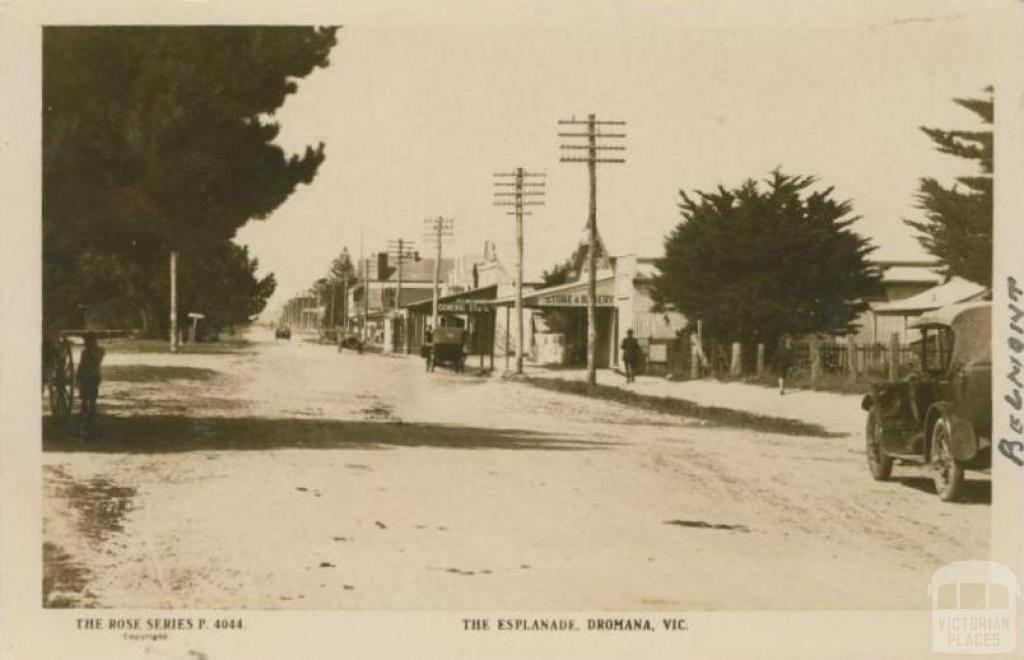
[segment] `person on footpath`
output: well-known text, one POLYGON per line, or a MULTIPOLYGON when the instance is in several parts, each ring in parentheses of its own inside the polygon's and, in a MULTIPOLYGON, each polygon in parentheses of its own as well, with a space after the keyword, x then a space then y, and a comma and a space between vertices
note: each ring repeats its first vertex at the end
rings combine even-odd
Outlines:
POLYGON ((433 329, 431 325, 427 323, 423 336, 423 342, 421 348, 421 355, 425 360, 426 370, 430 372, 431 368, 433 341, 433 329))
POLYGON ((84 335, 85 348, 81 354, 77 374, 77 381, 81 402, 81 408, 78 429, 78 439, 83 442, 93 440, 97 436, 96 415, 96 409, 99 389, 101 381, 101 365, 106 351, 99 346, 96 334, 89 332, 84 335))
POLYGON ((777 376, 780 396, 785 394, 785 388, 789 370, 791 369, 793 360, 792 340, 789 335, 784 335, 780 341, 774 356, 774 369, 777 376))
POLYGON ((635 372, 640 360, 641 350, 640 346, 634 335, 633 330, 629 329, 621 344, 622 355, 627 384, 635 381, 635 372))

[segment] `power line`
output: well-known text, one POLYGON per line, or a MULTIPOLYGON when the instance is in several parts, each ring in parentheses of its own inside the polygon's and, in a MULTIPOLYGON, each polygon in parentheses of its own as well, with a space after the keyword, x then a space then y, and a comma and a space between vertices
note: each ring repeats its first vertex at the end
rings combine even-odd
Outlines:
POLYGON ((515 227, 517 248, 516 273, 516 309, 517 331, 516 373, 523 374, 523 364, 524 323, 523 314, 523 217, 533 215, 523 207, 532 206, 540 206, 544 204, 543 197, 545 193, 545 173, 529 172, 520 167, 513 172, 494 174, 494 202, 495 206, 510 206, 515 207, 506 214, 515 217, 515 227), (503 189, 509 186, 514 187, 510 192, 503 189), (514 177, 512 181, 504 180, 514 177))
POLYGON ((434 267, 432 297, 432 326, 435 330, 438 326, 438 306, 440 271, 442 256, 442 247, 445 238, 454 237, 454 218, 437 217, 425 219, 424 222, 428 229, 425 240, 435 242, 436 256, 434 267))
POLYGON ((590 385, 596 385, 596 348, 597 340, 596 317, 596 258, 597 236, 596 173, 597 163, 617 164, 626 162, 623 158, 601 157, 600 153, 610 151, 624 151, 626 147, 615 144, 599 144, 598 140, 622 139, 626 137, 625 133, 600 132, 597 127, 606 126, 625 126, 625 121, 617 120, 597 120, 595 114, 589 114, 586 120, 579 120, 574 116, 568 120, 559 120, 558 124, 564 126, 583 126, 586 132, 559 132, 559 137, 573 139, 582 138, 586 140, 585 144, 573 143, 565 143, 559 146, 566 153, 560 158, 560 162, 587 162, 589 174, 588 254, 588 292, 587 315, 588 325, 587 348, 587 378, 590 385), (571 155, 581 150, 586 150, 586 157, 571 155))
POLYGON ((403 238, 388 240, 388 255, 395 258, 397 273, 397 284, 394 305, 395 312, 400 309, 400 302, 403 274, 403 263, 410 258, 415 258, 416 254, 414 247, 414 243, 403 238))

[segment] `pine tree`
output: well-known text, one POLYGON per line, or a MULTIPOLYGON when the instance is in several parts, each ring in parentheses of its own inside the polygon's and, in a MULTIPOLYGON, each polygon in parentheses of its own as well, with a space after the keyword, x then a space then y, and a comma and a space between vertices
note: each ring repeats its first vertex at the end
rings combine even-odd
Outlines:
MULTIPOLYGON (((904 220, 905 224, 919 232, 918 239, 926 251, 941 260, 948 276, 958 276, 988 286, 992 283, 993 219, 993 131, 947 130, 922 126, 921 130, 930 138, 939 152, 977 162, 979 171, 976 175, 957 177, 955 183, 948 188, 929 176, 921 179, 916 197, 917 207, 924 212, 924 221, 904 220)), ((957 98, 954 102, 977 115, 983 124, 992 126, 994 111, 993 87, 986 87, 987 98, 957 98)))
POLYGON ((352 283, 356 278, 356 273, 347 246, 331 263, 329 268, 328 279, 339 284, 345 282, 352 283))

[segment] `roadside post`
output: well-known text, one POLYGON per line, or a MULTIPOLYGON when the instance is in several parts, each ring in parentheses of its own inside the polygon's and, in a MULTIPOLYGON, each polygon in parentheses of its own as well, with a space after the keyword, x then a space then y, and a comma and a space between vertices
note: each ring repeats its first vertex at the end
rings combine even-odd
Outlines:
POLYGON ((812 388, 816 389, 819 383, 821 367, 820 352, 820 345, 818 337, 812 337, 809 342, 810 379, 812 388))
POLYGON ((739 342, 733 342, 731 346, 730 377, 737 378, 742 376, 742 344, 739 342))
POLYGON ((899 335, 895 332, 890 335, 889 350, 889 372, 888 376, 890 381, 896 381, 899 377, 899 335))

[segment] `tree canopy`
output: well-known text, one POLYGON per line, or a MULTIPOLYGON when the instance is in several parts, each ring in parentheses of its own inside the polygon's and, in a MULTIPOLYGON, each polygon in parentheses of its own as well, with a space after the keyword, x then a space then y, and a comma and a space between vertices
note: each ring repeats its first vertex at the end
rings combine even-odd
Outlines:
POLYGON ((570 258, 563 262, 555 264, 548 270, 543 271, 541 277, 545 287, 555 286, 569 282, 575 277, 574 264, 573 259, 570 258))
POLYGON ((331 261, 327 277, 332 281, 339 283, 345 282, 352 283, 357 277, 356 270, 351 258, 347 247, 344 247, 338 257, 331 261))
POLYGON ((880 292, 879 275, 870 266, 866 257, 874 250, 869 241, 849 229, 854 221, 851 202, 832 199, 833 188, 811 191, 817 179, 809 176, 790 176, 775 170, 762 184, 749 179, 734 190, 720 186, 715 192, 680 193, 681 221, 665 240, 665 256, 656 262, 661 272, 655 282, 655 299, 659 304, 673 306, 692 320, 702 320, 705 333, 720 341, 764 342, 773 347, 783 333, 847 332, 856 316, 867 307, 864 298, 880 292))
MULTIPOLYGON (((974 175, 957 177, 953 185, 947 187, 932 177, 921 178, 916 197, 918 208, 924 212, 924 220, 903 220, 907 225, 919 232, 918 239, 924 249, 942 262, 947 273, 989 286, 992 282, 993 224, 993 132, 989 130, 947 130, 922 126, 922 130, 940 152, 976 162, 978 171, 974 175)), ((988 86, 986 98, 958 98, 953 101, 973 113, 986 125, 992 125, 994 112, 992 88, 988 86)))
POLYGON ((167 292, 152 287, 166 268, 167 251, 180 249, 186 262, 189 254, 224 260, 219 266, 233 269, 227 278, 203 281, 203 287, 242 287, 258 297, 272 289, 271 280, 255 281, 255 263, 242 248, 226 246, 238 228, 253 218, 266 218, 302 183, 311 183, 325 156, 323 144, 307 147, 301 155, 287 155, 274 141, 280 129, 272 115, 297 88, 297 80, 328 64, 328 54, 336 43, 335 28, 277 27, 131 27, 47 27, 43 39, 43 191, 44 323, 61 325, 81 305, 97 307, 112 303, 136 309, 143 325, 166 318, 167 292))

